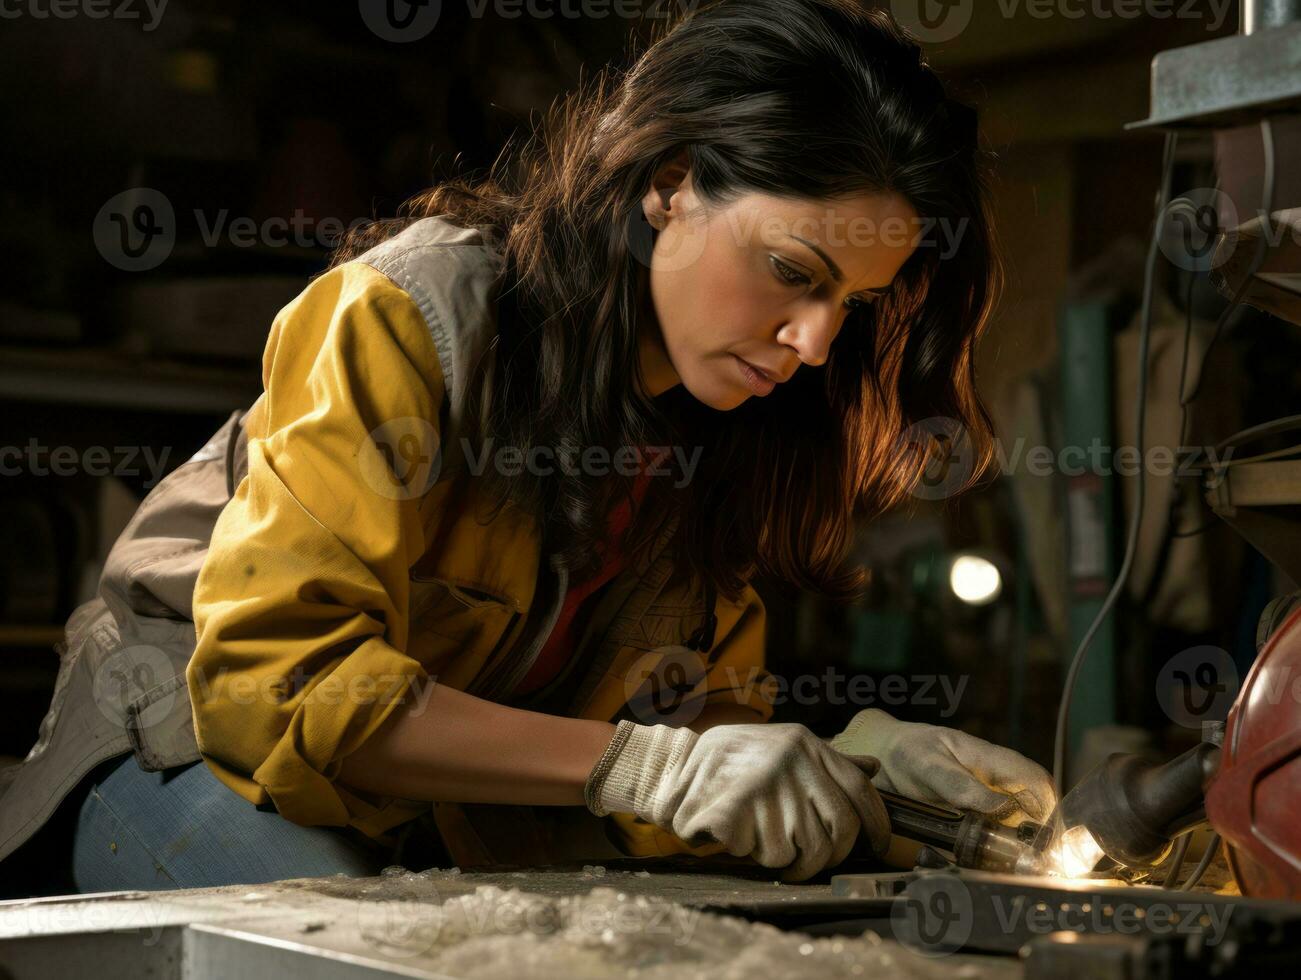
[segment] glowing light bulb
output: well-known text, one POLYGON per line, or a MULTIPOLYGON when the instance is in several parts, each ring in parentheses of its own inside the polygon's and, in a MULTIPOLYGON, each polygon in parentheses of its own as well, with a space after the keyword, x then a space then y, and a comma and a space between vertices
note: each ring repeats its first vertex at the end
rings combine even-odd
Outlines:
POLYGON ((985 605, 997 599, 1002 590, 1002 577, 997 566, 985 558, 975 555, 961 555, 952 562, 949 574, 949 586, 957 598, 971 605, 985 605))

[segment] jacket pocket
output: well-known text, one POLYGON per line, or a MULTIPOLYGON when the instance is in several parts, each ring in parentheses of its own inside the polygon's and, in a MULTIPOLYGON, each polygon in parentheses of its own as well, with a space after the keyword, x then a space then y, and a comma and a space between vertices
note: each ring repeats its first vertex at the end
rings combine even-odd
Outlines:
POLYGON ((193 654, 195 639, 193 623, 140 617, 132 622, 132 631, 122 637, 124 644, 114 656, 113 672, 126 674, 130 685, 139 691, 125 700, 122 724, 140 767, 146 771, 158 771, 191 763, 201 758, 194 728, 192 706, 185 668, 193 654))
POLYGON ((436 593, 436 589, 426 589, 430 586, 439 587, 446 590, 448 594, 468 608, 476 608, 492 606, 511 606, 510 600, 506 597, 483 588, 467 584, 458 584, 450 579, 414 574, 410 577, 412 592, 412 609, 414 617, 416 605, 416 593, 420 592, 422 600, 428 595, 436 593))
POLYGON ((147 691, 128 706, 125 723, 129 740, 141 767, 146 771, 158 771, 194 762, 201 758, 195 734, 186 676, 181 673, 147 691))
POLYGON ((410 578, 408 654, 420 662, 431 675, 455 688, 464 690, 484 665, 494 658, 512 634, 520 615, 506 598, 469 584, 425 576, 410 578))

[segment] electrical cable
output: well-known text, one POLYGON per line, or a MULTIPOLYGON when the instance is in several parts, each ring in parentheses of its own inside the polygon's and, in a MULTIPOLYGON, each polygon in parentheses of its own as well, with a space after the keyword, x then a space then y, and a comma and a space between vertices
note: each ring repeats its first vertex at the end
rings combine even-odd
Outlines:
POLYGON ((1181 406, 1185 406, 1198 398, 1210 355, 1231 316, 1241 305, 1250 286, 1266 257, 1272 236, 1271 222, 1276 176, 1275 146, 1271 121, 1266 117, 1260 124, 1264 161, 1264 169, 1261 212, 1263 225, 1252 263, 1229 304, 1218 319, 1210 340, 1204 352, 1193 391, 1185 397, 1182 386, 1180 390, 1181 406))
POLYGON ((1301 429, 1301 414, 1276 419, 1242 430, 1227 437, 1215 446, 1217 451, 1221 451, 1241 441, 1274 435, 1301 429))
MULTIPOLYGON (((1197 276, 1196 269, 1189 272, 1189 279, 1185 299, 1185 319, 1178 390, 1180 402, 1180 418, 1178 450, 1182 451, 1187 444, 1187 432, 1189 412, 1189 404, 1184 398, 1190 356, 1191 340, 1194 322, 1194 299, 1197 276)), ((1169 533, 1170 539, 1179 539, 1197 536, 1215 526, 1216 521, 1210 520, 1190 530, 1182 531, 1178 530, 1178 515, 1185 498, 1185 486, 1176 480, 1175 491, 1171 500, 1169 522, 1172 529, 1169 533)))
MULTIPOLYGON (((1094 637, 1114 606, 1128 579, 1136 552, 1145 494, 1144 468, 1140 466, 1136 481, 1136 494, 1123 561, 1115 581, 1074 655, 1069 668, 1058 713, 1055 737, 1053 777, 1060 798, 1065 792, 1065 759, 1071 697, 1088 650, 1094 637)), ((1136 441, 1138 459, 1143 459, 1148 367, 1156 268, 1169 200, 1178 135, 1172 132, 1166 135, 1162 172, 1155 223, 1146 263, 1140 330, 1136 441)))
POLYGON ((1181 410, 1179 436, 1181 447, 1186 444, 1187 438, 1188 408, 1189 402, 1184 399, 1190 355, 1191 339, 1194 323, 1193 307, 1197 274, 1194 269, 1189 275, 1189 281, 1185 299, 1185 317, 1180 374, 1178 388, 1181 410))
POLYGON ((1219 834, 1215 832, 1198 864, 1185 882, 1180 886, 1179 890, 1186 891, 1194 887, 1199 883, 1212 862, 1220 847, 1221 839, 1219 834))
POLYGON ((1170 865, 1162 882, 1162 887, 1169 888, 1175 884, 1182 870, 1183 862, 1191 840, 1192 832, 1179 835, 1170 858, 1170 865))
MULTIPOLYGON (((1076 682, 1093 639, 1114 606, 1128 579, 1136 552, 1145 494, 1144 468, 1140 465, 1137 477, 1135 498, 1123 560, 1115 581, 1074 655, 1068 670, 1058 714, 1055 737, 1053 778, 1060 795, 1064 793, 1065 760, 1070 704, 1076 682)), ((1156 221, 1146 265, 1141 320, 1136 442, 1138 458, 1143 458, 1146 413, 1147 372, 1151 330, 1152 304, 1157 259, 1170 193, 1177 133, 1167 133, 1156 221)), ((1260 124, 1264 161, 1261 214, 1263 226, 1252 263, 1229 304, 1218 319, 1213 335, 1203 355, 1194 390, 1185 398, 1181 385, 1180 394, 1181 408, 1197 399, 1211 352, 1226 323, 1242 302, 1255 276, 1264 262, 1272 235, 1271 222, 1276 173, 1275 146, 1271 121, 1266 117, 1260 124)), ((1199 528, 1193 533, 1200 533, 1207 528, 1199 528)))

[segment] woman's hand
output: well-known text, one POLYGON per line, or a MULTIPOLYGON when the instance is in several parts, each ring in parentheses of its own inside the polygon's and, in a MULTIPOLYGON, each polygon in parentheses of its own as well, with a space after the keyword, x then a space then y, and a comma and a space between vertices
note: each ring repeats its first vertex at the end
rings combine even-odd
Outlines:
POLYGON ((1051 776, 1040 766, 1016 752, 953 729, 899 721, 878 709, 867 709, 858 713, 843 732, 831 739, 830 745, 842 754, 875 756, 882 765, 873 782, 881 789, 921 801, 963 810, 974 810, 1011 824, 1027 817, 1040 821, 1047 818, 1057 802, 1051 776))
POLYGON ((622 721, 608 751, 589 776, 587 799, 593 813, 631 812, 695 845, 716 840, 735 856, 749 856, 765 867, 786 868, 782 879, 798 882, 846 859, 861 831, 878 854, 888 846, 891 824, 870 778, 857 766, 799 724, 724 724, 699 734, 689 729, 637 725, 622 721))

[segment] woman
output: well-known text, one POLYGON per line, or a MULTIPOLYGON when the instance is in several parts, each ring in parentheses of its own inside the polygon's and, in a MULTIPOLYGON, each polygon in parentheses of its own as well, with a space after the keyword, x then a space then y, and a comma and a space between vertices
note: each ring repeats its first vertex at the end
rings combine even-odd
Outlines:
MULTIPOLYGON (((78 701, 96 700, 95 737, 60 742, 53 708, 30 760, 60 775, 6 777, 63 791, 83 775, 72 863, 78 889, 186 887, 330 873, 375 873, 411 833, 437 835, 452 861, 541 861, 574 854, 733 853, 800 880, 843 860, 860 834, 879 852, 890 829, 873 784, 1000 815, 1043 815, 1054 799, 1044 770, 1014 753, 960 734, 862 711, 829 746, 800 725, 767 725, 762 605, 749 582, 758 571, 834 596, 852 595, 861 577, 844 564, 856 511, 870 516, 905 499, 927 464, 926 448, 902 437, 915 422, 942 415, 964 426, 981 461, 989 459, 989 421, 973 390, 972 349, 989 315, 997 274, 972 113, 950 102, 916 46, 886 15, 849 0, 720 0, 681 20, 620 79, 606 73, 564 103, 518 153, 508 151, 485 182, 441 185, 413 201, 409 219, 372 228, 343 244, 335 263, 277 317, 264 354, 264 395, 149 496, 110 558, 99 597, 70 621, 63 715, 78 701)), ((0 849, 40 822, 40 811, 0 823, 0 849)))

